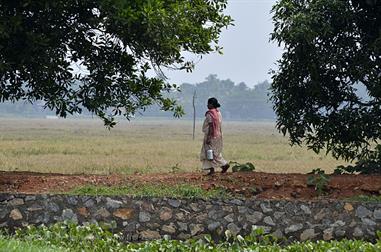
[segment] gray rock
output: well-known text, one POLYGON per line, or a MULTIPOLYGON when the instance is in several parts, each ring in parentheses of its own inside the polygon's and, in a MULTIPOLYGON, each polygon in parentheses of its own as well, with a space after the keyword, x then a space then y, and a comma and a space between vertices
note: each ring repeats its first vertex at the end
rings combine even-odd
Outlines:
POLYGON ((195 217, 195 220, 199 223, 204 222, 208 217, 208 216, 205 212, 204 214, 200 214, 195 217))
POLYGON ((49 213, 44 213, 44 215, 42 219, 41 223, 48 224, 50 220, 50 216, 49 213))
POLYGON ((146 222, 146 227, 150 228, 148 229, 152 229, 156 230, 162 227, 161 226, 161 225, 157 223, 149 222, 147 224, 146 222))
POLYGON ((217 212, 218 211, 212 210, 208 212, 208 218, 212 219, 216 219, 217 212))
POLYGON ((78 203, 77 197, 75 196, 70 196, 66 198, 68 199, 67 200, 68 204, 73 205, 77 205, 78 203))
POLYGON ((19 206, 24 204, 24 200, 20 198, 15 198, 13 199, 9 201, 8 200, 8 205, 11 206, 19 206))
POLYGON ((101 216, 102 218, 106 218, 110 216, 111 215, 109 211, 108 211, 104 208, 103 207, 101 208, 98 210, 97 209, 96 216, 101 216))
POLYGON ((366 230, 367 234, 373 237, 377 236, 376 235, 375 230, 374 231, 373 227, 369 227, 371 228, 366 228, 366 230))
POLYGON ((272 233, 273 236, 278 239, 282 239, 284 236, 281 230, 279 229, 276 230, 276 231, 272 233))
POLYGON ((190 206, 191 210, 195 212, 199 212, 200 210, 200 209, 196 203, 192 203, 188 206, 190 206))
POLYGON ((176 214, 176 219, 181 221, 185 220, 185 216, 184 213, 181 212, 176 214))
POLYGON ((106 207, 109 208, 115 209, 120 207, 124 204, 121 201, 115 200, 108 197, 106 199, 106 207))
POLYGON ((29 195, 25 197, 25 201, 35 201, 36 200, 36 196, 32 195, 29 195))
POLYGON ((263 216, 264 215, 260 212, 258 211, 254 211, 252 215, 246 215, 246 220, 254 224, 255 224, 262 220, 263 216))
POLYGON ((173 213, 171 209, 166 207, 163 207, 160 212, 160 220, 165 221, 166 221, 172 218, 173 213))
POLYGON ((208 212, 207 216, 209 219, 218 220, 216 219, 221 219, 224 215, 225 213, 222 211, 220 211, 212 210, 208 212))
POLYGON ((328 217, 325 219, 321 220, 321 223, 326 226, 330 226, 332 224, 332 220, 330 219, 328 219, 328 217))
POLYGON ((76 223, 78 222, 78 219, 76 215, 73 211, 72 209, 64 209, 62 213, 62 220, 70 220, 76 223))
POLYGON ((181 202, 179 200, 175 199, 168 199, 168 204, 173 207, 178 208, 181 204, 181 202))
POLYGON ((248 208, 244 206, 238 206, 238 212, 241 214, 246 213, 248 210, 248 208))
POLYGON ((131 241, 138 241, 139 239, 139 234, 135 234, 131 235, 131 241))
POLYGON ((147 212, 141 211, 139 214, 139 221, 142 222, 146 222, 150 221, 151 217, 151 215, 147 212))
POLYGON ((208 230, 212 232, 214 231, 221 226, 221 223, 219 222, 212 222, 214 223, 210 223, 208 226, 208 230))
POLYGON ((181 222, 177 222, 177 223, 179 227, 179 231, 187 231, 188 229, 187 223, 181 222))
POLYGON ((224 217, 224 218, 227 222, 231 223, 229 222, 234 222, 234 214, 230 214, 224 217))
POLYGON ((265 203, 261 203, 260 206, 263 212, 264 213, 268 213, 274 211, 272 209, 267 207, 265 203))
POLYGON ((328 240, 332 240, 334 238, 333 233, 334 229, 332 227, 324 230, 323 231, 323 239, 327 241, 328 240))
POLYGON ((237 199, 232 199, 234 200, 230 200, 230 204, 231 203, 235 205, 240 205, 238 206, 243 205, 243 202, 241 200, 237 199))
POLYGON ((241 228, 239 228, 236 224, 232 223, 230 223, 227 225, 227 229, 235 236, 238 235, 241 230, 241 228))
POLYGON ((50 204, 49 202, 47 206, 48 210, 49 210, 53 212, 58 212, 60 210, 59 206, 55 203, 54 202, 50 202, 50 204))
POLYGON ((27 211, 32 212, 36 211, 40 211, 44 209, 41 205, 42 204, 38 204, 34 203, 36 204, 31 204, 33 205, 29 207, 28 206, 27 211))
POLYGON ((140 209, 151 213, 155 212, 155 208, 151 202, 144 201, 140 206, 140 209))
POLYGON ((6 215, 10 212, 6 209, 1 209, 0 214, 0 219, 2 219, 6 217, 6 215))
POLYGON ((101 196, 97 196, 95 199, 95 200, 98 205, 101 201, 102 203, 103 197, 101 196))
POLYGON ((311 211, 309 207, 305 205, 301 205, 301 207, 300 207, 303 212, 307 215, 310 215, 311 213, 311 211))
POLYGON ((376 220, 381 220, 381 209, 375 209, 373 215, 376 220))
POLYGON ((325 209, 321 209, 314 217, 314 219, 319 221, 320 220, 324 219, 326 215, 326 213, 325 209))
POLYGON ((356 216, 360 218, 362 218, 367 217, 372 215, 372 212, 365 207, 360 205, 360 206, 357 207, 356 212, 356 216))
POLYGON ((361 219, 364 224, 366 225, 373 226, 374 226, 378 224, 372 220, 368 218, 363 218, 361 219))
POLYGON ((362 230, 358 227, 355 227, 353 234, 354 237, 362 237, 364 234, 362 230))
POLYGON ((210 210, 212 207, 213 209, 213 205, 209 204, 206 204, 205 208, 206 210, 210 210))
POLYGON ((300 236, 300 240, 303 241, 310 240, 316 237, 318 235, 316 234, 314 229, 307 229, 303 231, 300 236))
POLYGON ((10 213, 9 217, 16 221, 16 220, 20 220, 23 219, 23 215, 21 213, 18 209, 13 209, 10 213))
POLYGON ((4 194, 0 194, 0 202, 4 203, 5 201, 5 203, 9 200, 13 199, 14 197, 14 195, 4 194))
POLYGON ((230 206, 223 206, 222 209, 224 212, 229 212, 229 213, 233 212, 233 208, 230 206))
POLYGON ((335 227, 341 227, 345 226, 346 223, 344 221, 340 220, 337 221, 330 226, 335 227))
POLYGON ((281 212, 278 211, 274 212, 274 218, 277 219, 281 218, 285 213, 286 212, 281 212))
POLYGON ((285 232, 286 234, 298 231, 302 229, 303 228, 303 224, 294 224, 290 226, 285 229, 285 232))
POLYGON ((305 227, 312 228, 320 227, 322 225, 318 224, 312 224, 311 222, 307 221, 304 223, 306 224, 305 227))
POLYGON ((134 223, 129 223, 125 226, 124 230, 125 232, 134 233, 136 232, 136 224, 134 223))
POLYGON ((273 220, 270 216, 266 216, 263 221, 264 221, 264 223, 271 226, 275 226, 276 225, 273 220))
POLYGON ((153 240, 160 239, 161 237, 159 232, 151 230, 145 230, 141 232, 140 233, 140 237, 144 240, 153 240))
POLYGON ((189 226, 191 234, 191 236, 193 236, 198 234, 204 231, 203 225, 199 224, 190 224, 189 226))
POLYGON ((176 228, 172 225, 165 225, 162 227, 162 231, 170 234, 174 234, 176 232, 176 228))
POLYGON ((181 233, 177 236, 178 239, 185 240, 189 239, 191 236, 189 234, 181 233))
POLYGON ((90 208, 92 208, 95 204, 94 200, 90 199, 88 200, 83 204, 87 207, 90 208))
POLYGON ((342 229, 338 229, 334 232, 335 234, 335 236, 340 237, 340 238, 345 236, 346 232, 346 231, 342 229))
POLYGON ((79 201, 83 203, 84 202, 85 202, 90 199, 94 197, 88 196, 80 196, 82 197, 78 198, 79 201))

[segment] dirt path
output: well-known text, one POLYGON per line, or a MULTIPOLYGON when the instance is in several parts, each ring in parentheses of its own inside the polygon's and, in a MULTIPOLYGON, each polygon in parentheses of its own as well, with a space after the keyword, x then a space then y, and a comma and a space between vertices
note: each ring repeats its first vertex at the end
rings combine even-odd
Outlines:
MULTIPOLYGON (((128 185, 145 184, 143 183, 156 184, 175 185, 183 183, 199 186, 207 190, 214 188, 224 188, 233 193, 247 196, 248 197, 255 195, 259 198, 264 199, 290 199, 307 200, 317 198, 317 194, 313 187, 309 187, 306 183, 308 175, 304 174, 280 174, 255 172, 217 174, 211 177, 204 176, 200 173, 180 173, 158 174, 134 175, 126 175, 114 174, 106 176, 94 175, 76 175, 46 174, 26 172, 0 172, 0 192, 39 193, 64 192, 83 185, 100 185, 105 186, 128 185)), ((323 197, 340 199, 360 195, 381 195, 381 175, 374 175, 370 176, 362 175, 331 175, 328 187, 328 193, 323 197)))

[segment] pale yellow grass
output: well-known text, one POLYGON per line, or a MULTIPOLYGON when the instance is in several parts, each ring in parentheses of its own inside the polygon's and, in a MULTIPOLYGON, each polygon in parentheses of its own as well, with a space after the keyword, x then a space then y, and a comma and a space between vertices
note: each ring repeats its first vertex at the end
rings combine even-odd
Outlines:
MULTIPOLYGON (((166 120, 135 120, 131 122, 122 121, 109 132, 98 119, 77 120, 71 119, 48 120, 40 119, 0 119, 0 170, 7 171, 28 171, 77 174, 82 173, 90 174, 167 172, 178 171, 200 171, 199 153, 202 141, 201 122, 197 122, 196 140, 192 141, 192 121, 166 120)), ((228 160, 236 161, 241 163, 252 162, 258 171, 285 173, 293 172, 304 173, 310 171, 314 168, 321 168, 330 172, 338 165, 345 163, 324 155, 318 155, 313 152, 301 147, 290 147, 286 138, 276 131, 273 123, 239 122, 225 122, 223 126, 224 136, 224 157, 228 160)))

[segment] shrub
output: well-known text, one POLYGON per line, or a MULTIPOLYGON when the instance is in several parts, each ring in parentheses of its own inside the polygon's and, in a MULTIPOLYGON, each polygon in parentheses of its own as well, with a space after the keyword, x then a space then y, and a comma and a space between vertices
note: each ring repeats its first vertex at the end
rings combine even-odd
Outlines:
POLYGON ((326 172, 325 171, 320 169, 321 168, 316 168, 318 169, 314 169, 309 173, 307 174, 311 174, 311 175, 307 177, 307 185, 310 186, 314 186, 315 190, 317 191, 318 195, 321 195, 325 193, 328 189, 328 184, 330 179, 328 175, 324 173, 326 172))
POLYGON ((253 171, 255 170, 255 166, 252 163, 248 162, 244 164, 241 164, 237 162, 232 161, 229 163, 232 167, 232 171, 235 172, 240 172, 253 171))

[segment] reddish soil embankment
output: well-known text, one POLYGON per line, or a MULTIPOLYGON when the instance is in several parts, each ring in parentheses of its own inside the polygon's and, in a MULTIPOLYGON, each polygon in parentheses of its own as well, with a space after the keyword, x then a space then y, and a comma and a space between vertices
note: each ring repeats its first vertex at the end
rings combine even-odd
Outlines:
MULTIPOLYGON (((214 188, 224 188, 233 193, 243 195, 249 197, 255 195, 259 198, 264 199, 288 199, 309 200, 319 197, 313 186, 307 186, 307 177, 310 175, 302 174, 280 174, 256 172, 218 174, 208 177, 200 173, 181 173, 133 175, 126 175, 114 174, 106 176, 96 175, 76 175, 46 174, 26 172, 0 172, 0 192, 37 193, 47 193, 68 191, 76 187, 87 185, 118 186, 119 185, 154 184, 177 185, 183 183, 199 186, 207 190, 214 188)), ((359 195, 381 195, 381 175, 330 175, 330 179, 326 193, 323 197, 331 199, 341 199, 359 195)))

